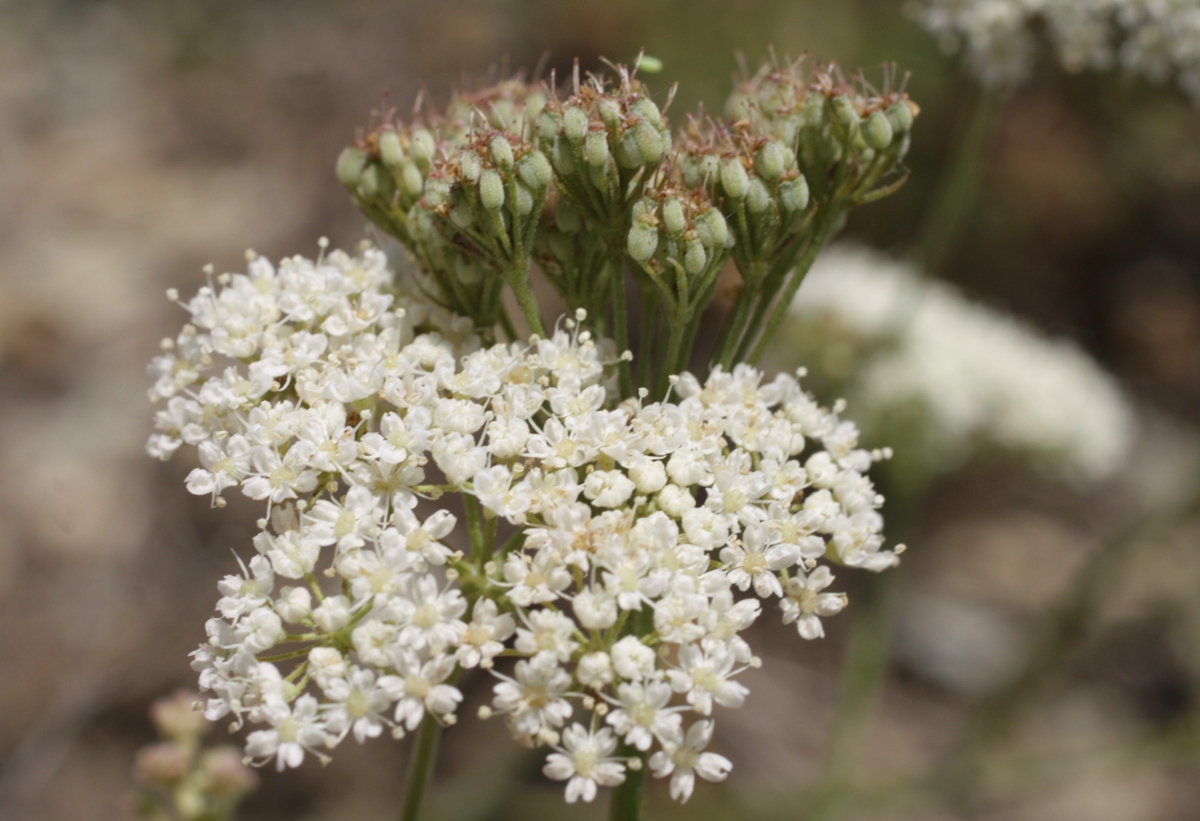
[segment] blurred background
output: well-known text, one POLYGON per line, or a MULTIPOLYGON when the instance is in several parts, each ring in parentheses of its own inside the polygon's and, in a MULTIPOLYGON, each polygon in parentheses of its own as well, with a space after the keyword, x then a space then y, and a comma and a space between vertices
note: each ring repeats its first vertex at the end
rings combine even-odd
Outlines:
MULTIPOLYGON (((886 59, 913 73, 908 89, 922 109, 909 159, 912 179, 898 195, 855 213, 848 236, 897 255, 909 249, 977 88, 904 12, 900 0, 605 0, 437 0, 310 2, 303 0, 8 0, 0 9, 0 819, 126 819, 133 753, 155 737, 146 710, 153 699, 195 682, 186 656, 202 639, 218 581, 248 549, 258 506, 236 500, 219 512, 182 489, 193 454, 160 465, 142 453, 151 418, 144 364, 184 320, 163 291, 194 292, 205 264, 238 271, 247 247, 272 257, 315 252, 319 235, 350 248, 367 229, 331 171, 338 151, 382 104, 406 108, 422 88, 441 103, 455 83, 522 67, 598 67, 601 56, 630 61, 642 47, 666 66, 648 81, 658 93, 679 81, 673 121, 703 100, 719 112, 742 51, 753 66, 768 53, 817 53, 879 79, 886 59)), ((839 580, 864 609, 887 608, 882 686, 847 694, 841 672, 855 607, 830 622, 827 640, 803 644, 770 613, 756 627, 766 664, 745 676, 753 694, 743 710, 724 712, 715 745, 736 763, 726 785, 702 785, 683 811, 655 784, 646 817, 1153 821, 1200 818, 1200 526, 1177 510, 1164 523, 1144 513, 1194 486, 1200 425, 1200 112, 1178 93, 1109 75, 1067 76, 1047 58, 1032 81, 1003 98, 987 137, 981 191, 941 274, 970 297, 1079 344, 1118 378, 1136 409, 1138 434, 1126 461, 1104 482, 1067 482, 1010 458, 971 462, 940 474, 907 503, 903 532, 910 549, 899 581, 881 593, 847 570, 839 580), (859 726, 835 730, 839 699, 858 705, 859 726)), ((428 818, 603 818, 604 806, 564 808, 560 787, 543 781, 498 723, 465 722, 448 735, 428 818)), ((240 815, 247 819, 370 819, 391 817, 399 804, 406 751, 402 743, 344 744, 332 764, 279 775, 269 770, 240 815)), ((463 686, 478 703, 489 685, 478 679, 463 686)))

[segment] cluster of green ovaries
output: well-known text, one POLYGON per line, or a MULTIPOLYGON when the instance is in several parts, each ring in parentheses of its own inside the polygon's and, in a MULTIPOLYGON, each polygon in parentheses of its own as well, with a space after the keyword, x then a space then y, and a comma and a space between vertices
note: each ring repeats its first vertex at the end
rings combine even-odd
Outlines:
POLYGON ((414 254, 418 281, 438 303, 472 320, 488 339, 500 328, 513 340, 518 334, 501 297, 507 284, 531 334, 545 335, 530 278, 535 266, 572 310, 583 308, 596 332, 614 337, 621 351, 630 347, 629 312, 641 317, 638 367, 622 362, 622 395, 629 396, 637 385, 662 396, 670 374, 687 369, 706 308, 719 296, 729 295, 709 361, 726 369, 740 361, 757 361, 817 254, 841 228, 850 209, 890 194, 904 182, 903 163, 917 106, 900 90, 875 91, 862 80, 848 82, 835 66, 798 61, 765 67, 741 82, 726 107, 726 119, 690 117, 677 137, 645 85, 622 65, 613 77, 593 76, 564 88, 513 80, 455 96, 445 113, 420 115, 407 124, 390 118, 342 152, 337 174, 366 216, 414 254), (731 258, 740 278, 721 290, 722 272, 731 258))

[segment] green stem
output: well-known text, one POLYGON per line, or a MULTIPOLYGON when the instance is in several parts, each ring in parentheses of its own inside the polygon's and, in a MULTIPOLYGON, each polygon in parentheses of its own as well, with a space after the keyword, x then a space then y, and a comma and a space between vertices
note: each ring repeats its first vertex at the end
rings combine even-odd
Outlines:
POLYGON ((622 356, 629 347, 624 258, 624 235, 616 235, 608 244, 612 281, 614 337, 618 349, 617 354, 622 357, 618 364, 619 385, 622 398, 631 397, 633 393, 631 367, 629 361, 622 356))
POLYGON ((523 277, 518 271, 508 278, 518 305, 529 327, 531 334, 535 334, 542 338, 546 336, 541 320, 538 305, 530 287, 528 277, 528 266, 526 265, 523 277))
MULTIPOLYGON (((776 331, 783 321, 799 287, 821 251, 842 226, 845 215, 845 207, 836 207, 829 205, 824 214, 818 213, 814 227, 814 232, 808 246, 799 260, 774 308, 766 325, 759 333, 757 340, 746 361, 752 364, 756 364, 776 331)), ((754 334, 757 330, 751 327, 747 333, 754 334)))
POLYGON ((484 548, 484 533, 482 521, 482 513, 480 505, 477 499, 470 495, 464 493, 463 500, 467 522, 469 539, 473 557, 478 558, 484 548))
POLYGON ((914 251, 925 272, 934 276, 941 272, 958 244, 958 240, 974 209, 984 169, 984 158, 992 123, 1001 95, 997 90, 980 89, 976 93, 970 114, 962 131, 962 138, 957 141, 954 155, 921 221, 914 251))
POLYGON ((618 750, 619 755, 631 758, 639 758, 643 764, 638 770, 626 769, 626 780, 612 790, 610 805, 609 821, 640 821, 645 791, 647 764, 647 754, 623 743, 618 750))
POLYGON ((407 778, 405 798, 399 821, 417 821, 423 797, 428 786, 436 759, 442 728, 432 715, 425 714, 417 734, 412 752, 412 757, 407 778))

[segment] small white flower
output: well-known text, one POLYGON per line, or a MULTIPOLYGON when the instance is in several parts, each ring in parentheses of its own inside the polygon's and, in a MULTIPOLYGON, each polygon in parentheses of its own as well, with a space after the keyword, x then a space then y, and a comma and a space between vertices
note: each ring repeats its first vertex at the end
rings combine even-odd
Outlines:
POLYGON ((722 782, 732 768, 732 763, 726 758, 718 754, 704 751, 711 739, 714 725, 711 720, 698 721, 690 727, 682 743, 672 744, 652 755, 649 764, 655 777, 662 778, 671 775, 670 792, 672 799, 686 802, 693 792, 696 774, 709 782, 722 782))
POLYGON ((573 724, 562 733, 562 746, 558 751, 549 755, 543 771, 546 776, 555 780, 568 780, 565 794, 567 803, 575 803, 581 798, 587 803, 595 798, 598 785, 610 787, 622 784, 625 778, 623 763, 611 758, 616 749, 617 742, 611 730, 604 728, 592 733, 579 724, 573 724))

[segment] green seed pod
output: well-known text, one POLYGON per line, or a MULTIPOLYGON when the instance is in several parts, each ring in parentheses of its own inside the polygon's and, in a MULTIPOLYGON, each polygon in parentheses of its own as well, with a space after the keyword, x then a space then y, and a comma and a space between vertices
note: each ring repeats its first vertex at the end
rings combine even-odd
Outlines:
POLYGON ((699 239, 693 239, 687 243, 684 259, 684 267, 687 272, 692 275, 698 275, 703 271, 707 263, 707 256, 702 243, 699 239))
POLYGON ((548 187, 552 178, 552 170, 549 162, 542 152, 534 149, 518 162, 518 175, 525 184, 535 191, 539 191, 548 187))
POLYGON ((840 95, 832 99, 831 104, 836 121, 846 129, 851 130, 857 127, 860 123, 861 119, 859 114, 852 101, 846 95, 840 95))
POLYGON ((534 197, 532 192, 525 185, 518 183, 516 187, 516 206, 517 214, 522 217, 528 216, 532 212, 534 205, 534 197))
POLYGON ((482 161, 478 155, 473 151, 463 151, 459 156, 458 162, 460 175, 462 179, 472 184, 478 181, 483 169, 482 161))
POLYGON ((763 179, 774 181, 780 177, 785 169, 785 159, 782 145, 773 141, 767 143, 759 150, 756 162, 756 168, 763 179))
POLYGON ((504 184, 498 172, 492 169, 487 169, 481 174, 479 182, 479 193, 480 201, 484 208, 490 210, 497 210, 504 204, 505 198, 504 184))
POLYGON ((405 193, 412 197, 420 197, 424 188, 424 178, 417 166, 413 162, 409 161, 404 163, 401 169, 401 184, 405 193))
POLYGON ((708 248, 723 248, 728 240, 728 227, 724 217, 716 208, 710 208, 697 216, 695 221, 697 230, 697 234, 703 245, 708 248))
POLYGON ((808 207, 810 194, 806 179, 803 175, 799 175, 795 179, 782 182, 779 188, 779 201, 785 210, 791 212, 803 211, 808 207))
POLYGON ((634 203, 631 210, 631 218, 633 222, 641 222, 651 218, 656 210, 656 206, 653 200, 646 198, 642 198, 634 203))
POLYGON ((555 138, 558 134, 560 129, 563 125, 563 117, 561 113, 552 109, 543 109, 541 113, 537 116, 537 130, 540 137, 543 141, 549 141, 555 138))
POLYGON ((581 142, 587 135, 589 126, 588 117, 584 111, 577 107, 570 107, 563 114, 563 129, 567 138, 576 143, 581 142))
POLYGON ((809 128, 818 128, 822 126, 824 122, 825 112, 825 99, 823 95, 814 93, 809 95, 805 101, 801 114, 802 126, 809 128))
POLYGON ((357 187, 367 162, 367 155, 363 150, 353 147, 346 147, 339 155, 336 165, 336 175, 340 182, 348 188, 353 189, 357 187))
POLYGON ((765 184, 758 177, 750 178, 750 180, 745 200, 748 211, 753 214, 760 214, 766 211, 770 206, 771 201, 770 194, 765 184))
POLYGON ((641 223, 635 223, 632 227, 628 236, 627 247, 628 252, 633 259, 638 262, 646 262, 653 256, 657 249, 659 241, 658 231, 652 226, 641 223))
POLYGON ((609 181, 606 168, 595 166, 588 166, 587 171, 588 180, 592 187, 600 191, 605 191, 609 189, 609 181))
POLYGON ((582 227, 582 215, 566 198, 560 198, 555 209, 555 222, 558 229, 565 233, 575 233, 582 227))
POLYGON ((420 162, 430 162, 434 158, 436 150, 436 140, 431 132, 421 127, 413 131, 410 137, 410 153, 412 157, 420 162))
POLYGON ((663 204, 661 210, 663 225, 668 235, 675 237, 682 235, 687 226, 681 202, 675 198, 669 198, 663 204))
POLYGON ((490 152, 493 160, 498 167, 504 170, 510 169, 514 161, 514 157, 512 147, 508 139, 503 135, 496 135, 490 142, 490 152))
POLYGON ((379 137, 378 143, 380 156, 385 165, 390 169, 395 170, 405 159, 399 136, 394 130, 389 129, 382 132, 379 137))
POLYGON ((598 112, 602 121, 610 129, 615 129, 621 124, 623 117, 621 106, 616 100, 605 98, 600 101, 598 105, 598 112))
POLYGON ((896 134, 906 134, 911 128, 914 120, 912 111, 908 104, 903 99, 895 103, 887 109, 887 116, 896 134))
POLYGON ((726 194, 732 199, 739 200, 746 196, 749 186, 749 179, 746 171, 739 158, 733 157, 721 164, 720 175, 721 184, 726 194))
POLYGON ((465 199, 460 198, 450 209, 449 216, 454 225, 461 229, 465 230, 473 225, 475 221, 474 209, 472 209, 465 199))
POLYGON ((720 160, 715 154, 706 154, 701 157, 699 165, 699 174, 702 182, 709 183, 714 183, 719 179, 720 171, 720 160))
POLYGON ((868 118, 863 129, 863 135, 866 142, 871 148, 881 151, 890 146, 894 137, 894 131, 888 116, 882 111, 877 110, 868 118))
POLYGON ((494 100, 488 108, 487 117, 489 124, 494 128, 501 129, 505 128, 508 123, 512 122, 514 111, 514 107, 511 101, 502 99, 494 100))
POLYGON ((479 281, 481 277, 481 272, 479 267, 474 260, 460 256, 456 256, 454 264, 454 273, 459 282, 466 285, 471 285, 479 281))
POLYGON ((593 130, 588 133, 583 146, 583 155, 586 161, 590 166, 597 167, 604 166, 609 157, 607 134, 601 130, 593 130))
POLYGON ((644 164, 654 164, 660 161, 663 155, 663 144, 658 129, 647 121, 641 121, 633 128, 632 132, 640 154, 644 164))
POLYGON ((787 147, 796 143, 798 133, 803 124, 802 115, 794 114, 786 118, 776 120, 772 125, 772 133, 786 151, 792 150, 787 147))
POLYGON ((749 117, 755 109, 753 100, 747 93, 736 91, 726 100, 725 111, 725 115, 727 119, 734 121, 749 117))
POLYGON ((795 151, 787 145, 783 145, 781 149, 784 160, 784 166, 785 170, 790 170, 796 168, 797 159, 795 151))
POLYGON ((662 156, 666 156, 670 155, 672 149, 673 143, 671 132, 669 128, 663 128, 658 132, 662 148, 662 156))
POLYGON ((646 97, 639 97, 630 107, 630 113, 635 115, 651 124, 657 128, 661 125, 661 114, 656 104, 650 99, 646 97))

